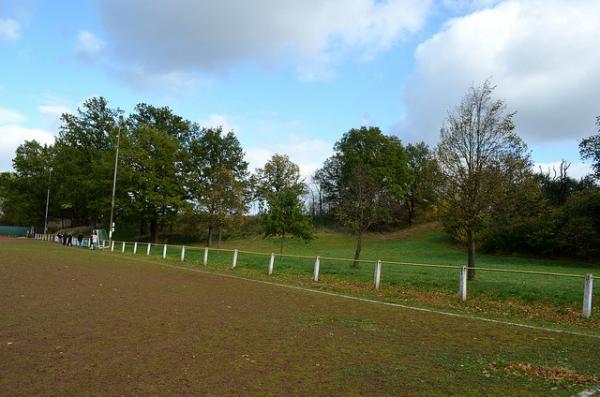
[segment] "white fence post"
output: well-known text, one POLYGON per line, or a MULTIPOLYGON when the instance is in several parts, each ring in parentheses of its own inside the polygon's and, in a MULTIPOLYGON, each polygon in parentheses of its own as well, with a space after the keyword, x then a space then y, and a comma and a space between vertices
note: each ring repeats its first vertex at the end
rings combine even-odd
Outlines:
POLYGON ((205 247, 203 260, 203 264, 205 267, 208 263, 208 249, 209 248, 205 247))
POLYGON ((459 295, 459 300, 462 302, 466 301, 467 297, 467 277, 468 271, 466 266, 462 266, 460 269, 460 274, 459 295))
POLYGON ((126 252, 125 251, 126 246, 126 242, 124 241, 123 240, 122 247, 122 253, 126 252))
POLYGON ((148 243, 147 246, 147 253, 148 257, 150 255, 151 247, 151 243, 148 243))
POLYGON ((381 260, 378 260, 376 263, 375 267, 374 276, 374 283, 375 289, 379 289, 380 288, 381 270, 381 260))
POLYGON ((133 254, 136 254, 137 252, 137 247, 138 243, 136 242, 134 242, 133 254))
POLYGON ((167 249, 167 244, 164 244, 163 251, 163 253, 162 258, 165 259, 166 259, 167 249))
POLYGON ((319 280, 320 262, 320 258, 321 257, 317 256, 315 261, 314 268, 313 277, 313 281, 317 282, 319 280))
POLYGON ((593 278, 592 274, 586 274, 584 284, 584 293, 583 310, 582 315, 584 319, 588 319, 591 317, 592 309, 593 282, 593 278))
POLYGON ((185 246, 182 246, 181 253, 181 261, 184 262, 185 260, 185 246))
POLYGON ((115 242, 113 239, 111 242, 111 252, 114 252, 115 242))
POLYGON ((270 257, 269 265, 268 270, 268 275, 272 275, 273 271, 274 263, 274 253, 272 253, 270 257))
POLYGON ((236 248, 233 253, 232 268, 233 269, 235 269, 237 265, 238 251, 236 248))

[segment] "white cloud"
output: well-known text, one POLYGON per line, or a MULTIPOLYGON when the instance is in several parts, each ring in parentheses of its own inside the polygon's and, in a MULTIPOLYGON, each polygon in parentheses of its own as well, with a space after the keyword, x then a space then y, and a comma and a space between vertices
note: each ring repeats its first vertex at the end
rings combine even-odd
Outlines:
POLYGON ((247 61, 263 64, 278 63, 277 59, 285 58, 298 68, 303 77, 314 78, 330 72, 330 66, 349 52, 367 58, 390 47, 405 35, 416 32, 422 27, 429 9, 430 1, 414 0, 341 0, 333 1, 311 0, 269 0, 245 1, 234 0, 212 1, 182 0, 156 0, 149 5, 145 0, 108 0, 101 3, 100 8, 113 61, 127 68, 138 69, 151 74, 176 73, 221 73, 247 61))
POLYGON ((105 43, 101 40, 93 33, 85 30, 80 30, 77 36, 76 54, 79 59, 83 61, 88 62, 94 61, 98 59, 104 49, 105 43))
POLYGON ((4 40, 13 42, 18 40, 21 35, 20 28, 20 24, 16 21, 12 19, 0 19, 0 40, 4 40))
POLYGON ((42 117, 42 121, 45 129, 53 132, 57 132, 59 128, 61 122, 60 117, 61 119, 62 114, 71 112, 67 106, 61 105, 42 105, 37 107, 42 117))
POLYGON ((43 144, 50 144, 54 142, 54 137, 52 133, 38 128, 28 128, 18 124, 27 120, 24 116, 17 112, 8 109, 0 108, 0 171, 4 171, 12 169, 12 160, 14 157, 16 148, 26 140, 36 140, 43 144))
POLYGON ((325 159, 333 154, 332 144, 323 140, 309 137, 303 135, 289 134, 278 139, 276 143, 249 147, 246 151, 246 159, 250 164, 250 169, 262 168, 267 161, 275 154, 287 154, 291 161, 299 165, 301 174, 307 181, 314 172, 321 167, 325 159))
POLYGON ((21 122, 25 120, 25 116, 13 110, 5 108, 0 107, 0 126, 1 124, 12 123, 16 123, 21 122))
POLYGON ((465 16, 448 21, 441 31, 419 45, 415 53, 416 69, 406 92, 406 111, 400 128, 414 138, 432 142, 436 140, 447 112, 457 104, 469 85, 476 84, 489 77, 497 84, 496 96, 506 100, 510 110, 517 110, 516 120, 518 131, 528 142, 534 143, 565 139, 576 139, 589 134, 599 110, 600 92, 600 52, 597 47, 600 34, 600 2, 596 0, 515 0, 504 2, 488 9, 480 10, 465 16))
POLYGON ((232 131, 239 136, 240 128, 229 120, 229 117, 225 115, 215 114, 211 114, 208 118, 203 120, 199 120, 198 123, 201 127, 210 128, 222 127, 224 133, 232 131))

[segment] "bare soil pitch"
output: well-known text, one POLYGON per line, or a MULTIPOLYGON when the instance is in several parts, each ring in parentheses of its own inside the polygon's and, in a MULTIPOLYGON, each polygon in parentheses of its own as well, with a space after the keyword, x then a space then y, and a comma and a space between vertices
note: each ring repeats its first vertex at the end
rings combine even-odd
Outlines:
POLYGON ((355 301, 208 274, 203 274, 37 241, 2 239, 0 243, 0 395, 397 395, 569 395, 592 383, 600 370, 600 340, 511 327, 355 301), (551 379, 545 375, 511 373, 514 363, 530 364, 547 369, 568 369, 566 379, 551 379))

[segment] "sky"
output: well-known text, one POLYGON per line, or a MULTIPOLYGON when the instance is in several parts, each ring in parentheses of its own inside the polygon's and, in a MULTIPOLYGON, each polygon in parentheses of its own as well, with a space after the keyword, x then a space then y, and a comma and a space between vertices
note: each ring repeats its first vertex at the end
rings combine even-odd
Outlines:
POLYGON ((334 143, 352 127, 375 126, 407 143, 422 141, 435 146, 448 112, 453 110, 469 87, 490 78, 496 88, 494 96, 505 101, 510 111, 516 111, 517 132, 529 146, 534 163, 545 170, 563 160, 570 162, 569 175, 578 178, 588 173, 591 166, 579 159, 578 141, 597 132, 595 120, 600 114, 600 0, 255 0, 92 0, 86 1, 0 0, 0 171, 10 170, 16 147, 27 139, 52 144, 64 112, 74 112, 87 97, 104 96, 112 106, 130 112, 139 102, 171 107, 176 113, 205 127, 222 126, 237 133, 252 169, 262 166, 274 153, 288 154, 308 178, 332 152, 334 143))

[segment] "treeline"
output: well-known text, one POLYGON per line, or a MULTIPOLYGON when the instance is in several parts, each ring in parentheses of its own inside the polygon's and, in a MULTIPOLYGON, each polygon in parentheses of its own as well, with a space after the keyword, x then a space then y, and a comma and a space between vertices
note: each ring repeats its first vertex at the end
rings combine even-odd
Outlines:
POLYGON ((308 240, 314 237, 314 223, 327 222, 344 227, 356 236, 355 266, 359 265, 364 232, 409 225, 418 220, 440 219, 452 238, 468 247, 470 267, 474 266, 476 249, 587 258, 600 256, 600 132, 580 142, 582 158, 593 160, 594 173, 579 181, 568 177, 566 163, 552 173, 534 169, 526 146, 514 130, 513 115, 502 101, 493 98, 493 87, 486 81, 480 86, 471 88, 450 115, 441 131, 439 144, 433 148, 421 143, 404 145, 397 137, 384 135, 377 127, 363 127, 346 132, 334 146, 334 153, 308 182, 302 178, 298 167, 284 155, 275 155, 260 169, 250 172, 241 146, 234 133, 217 128, 204 128, 177 115, 170 108, 138 103, 131 115, 110 107, 104 97, 87 100, 75 114, 64 114, 55 144, 47 147, 31 140, 20 145, 13 161, 14 172, 0 174, 0 222, 43 227, 48 186, 51 192, 49 219, 69 219, 72 225, 108 227, 116 149, 119 148, 115 213, 117 234, 126 225, 135 225, 137 234, 157 242, 160 234, 183 230, 183 234, 194 234, 201 226, 208 244, 220 243, 224 233, 243 229, 250 224, 266 236, 280 237, 283 252, 285 237, 294 236, 308 240))

